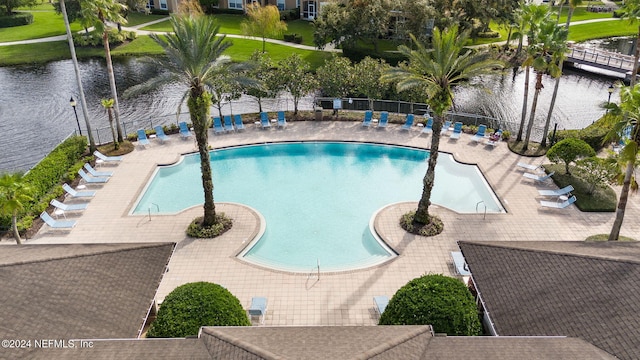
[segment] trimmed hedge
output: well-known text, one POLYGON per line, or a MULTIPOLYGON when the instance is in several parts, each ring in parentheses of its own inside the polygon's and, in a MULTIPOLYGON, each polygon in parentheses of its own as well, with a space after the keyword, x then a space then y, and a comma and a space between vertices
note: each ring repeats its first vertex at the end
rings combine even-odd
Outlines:
MULTIPOLYGON (((88 34, 85 32, 78 33, 74 33, 73 36, 74 43, 78 46, 103 46, 102 34, 96 31, 92 31, 88 34)), ((135 32, 129 31, 117 31, 117 29, 112 29, 108 31, 108 40, 111 45, 117 45, 122 43, 126 41, 134 40, 137 35, 135 32)))
POLYGON ((474 298, 468 288, 458 279, 436 274, 437 275, 426 275, 412 280, 397 291, 388 304, 379 321, 379 325, 432 325, 434 332, 439 333, 445 333, 451 336, 472 336, 481 335, 482 329, 474 298))
POLYGON ((34 19, 32 14, 28 12, 19 12, 14 14, 11 16, 0 16, 0 28, 5 28, 19 26, 32 24, 34 19))
POLYGON ((170 14, 169 10, 159 9, 154 8, 152 9, 151 10, 151 14, 156 15, 170 15, 170 14))
POLYGON ((298 34, 284 34, 284 41, 291 42, 299 44, 301 44, 303 40, 302 36, 298 34))
POLYGON ((367 48, 355 47, 344 47, 343 50, 343 55, 349 59, 354 63, 359 62, 368 56, 375 59, 382 59, 392 66, 397 66, 397 64, 408 59, 405 56, 398 52, 392 52, 386 51, 377 53, 372 50, 367 48))
POLYGON ((250 326, 251 324, 247 315, 241 305, 239 300, 225 288, 217 284, 206 282, 195 282, 180 286, 172 291, 164 300, 159 310, 157 318, 150 327, 146 337, 157 338, 184 337, 197 335, 201 326, 250 326))

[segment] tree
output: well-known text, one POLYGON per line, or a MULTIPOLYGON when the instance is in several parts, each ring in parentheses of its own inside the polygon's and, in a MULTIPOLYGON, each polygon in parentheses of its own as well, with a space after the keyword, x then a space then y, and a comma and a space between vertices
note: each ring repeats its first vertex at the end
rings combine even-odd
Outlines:
POLYGON ((442 30, 434 29, 431 50, 411 35, 415 50, 403 45, 397 49, 410 60, 407 68, 398 67, 389 69, 382 78, 386 81, 397 81, 397 90, 401 91, 416 87, 423 87, 425 91, 425 100, 434 113, 434 120, 428 168, 423 181, 423 190, 413 222, 424 225, 429 224, 431 218, 429 211, 431 193, 433 188, 440 140, 440 133, 443 123, 444 113, 452 107, 454 94, 452 88, 476 76, 487 73, 494 69, 503 66, 499 61, 488 58, 487 54, 464 49, 464 45, 468 38, 468 32, 458 34, 458 27, 442 30))
MULTIPOLYGON (((557 26, 554 22, 547 19, 542 22, 536 35, 534 38, 535 42, 528 45, 528 57, 523 64, 528 67, 533 67, 536 73, 536 79, 534 97, 532 104, 530 116, 525 139, 522 150, 527 151, 533 125, 535 121, 535 115, 539 93, 540 93, 543 87, 542 82, 543 75, 547 73, 555 78, 559 78, 562 73, 559 64, 566 55, 567 47, 566 41, 568 32, 566 28, 557 26)), ((546 130, 543 134, 543 139, 546 139, 546 130)), ((547 123, 545 127, 549 127, 547 123)))
POLYGON ((262 105, 262 99, 264 98, 275 97, 278 91, 278 85, 276 80, 273 62, 267 53, 266 53, 255 49, 249 60, 252 64, 251 69, 247 70, 245 74, 248 78, 255 80, 255 83, 246 86, 243 90, 246 94, 253 97, 257 100, 259 108, 259 112, 263 112, 262 105))
POLYGON ((101 99, 101 104, 105 109, 107 111, 109 123, 113 139, 114 145, 114 149, 119 149, 119 142, 116 135, 116 132, 113 125, 113 111, 114 99, 101 99))
MULTIPOLYGON (((624 4, 621 9, 621 17, 624 19, 628 19, 631 23, 635 23, 640 16, 640 0, 626 0, 624 4)), ((630 85, 632 88, 635 84, 637 79, 638 69, 640 65, 640 24, 638 27, 638 34, 636 38, 636 42, 634 56, 634 66, 632 70, 630 81, 630 85)))
POLYGON ((382 60, 377 60, 368 56, 354 66, 354 80, 355 90, 359 93, 367 97, 369 104, 369 109, 373 111, 373 100, 383 98, 386 89, 381 84, 380 80, 383 74, 389 66, 382 60))
POLYGON ((13 13, 13 9, 20 7, 32 7, 37 5, 41 2, 38 0, 0 0, 0 9, 4 10, 3 13, 7 16, 11 16, 13 13))
POLYGON ((263 41, 262 52, 265 52, 266 37, 279 37, 287 30, 287 26, 285 22, 280 20, 280 13, 276 6, 270 5, 262 7, 257 3, 253 3, 246 6, 246 12, 248 19, 242 22, 241 25, 243 34, 248 35, 253 35, 261 37, 263 41))
POLYGON ((0 177, 0 214, 11 216, 11 226, 13 234, 17 244, 22 244, 17 225, 17 219, 19 212, 24 209, 25 203, 33 200, 30 195, 31 190, 27 183, 23 180, 23 176, 17 173, 11 174, 6 173, 0 177))
POLYGON ((213 18, 205 16, 183 15, 173 15, 170 20, 173 28, 173 33, 164 35, 151 35, 152 39, 164 49, 166 56, 148 59, 152 63, 166 71, 142 84, 129 88, 125 95, 131 95, 150 90, 169 83, 182 83, 187 89, 181 100, 186 100, 190 113, 190 119, 194 130, 201 163, 202 182, 204 194, 204 215, 201 226, 206 228, 214 226, 219 220, 216 214, 213 193, 213 185, 208 143, 209 110, 211 103, 211 95, 207 88, 212 86, 222 79, 226 81, 236 81, 238 79, 227 75, 241 69, 242 64, 233 65, 228 56, 224 56, 223 52, 233 44, 225 41, 225 36, 217 36, 219 29, 213 18))
POLYGON ((575 171, 580 178, 584 180, 589 184, 588 193, 592 195, 596 187, 600 187, 605 185, 609 182, 619 173, 616 161, 612 158, 608 158, 606 159, 595 156, 582 159, 576 161, 575 171))
POLYGON ((217 284, 206 282, 194 282, 179 286, 166 296, 158 312, 157 318, 152 324, 147 334, 150 338, 169 338, 176 337, 181 338, 197 335, 201 326, 251 326, 250 322, 239 300, 225 288, 217 284))
POLYGON ((293 54, 284 59, 280 60, 276 71, 276 78, 280 83, 281 88, 287 91, 292 95, 294 103, 294 115, 297 115, 299 101, 302 97, 318 88, 319 84, 315 77, 310 72, 310 67, 309 63, 305 61, 297 54, 293 52, 293 54))
POLYGON ((331 58, 327 59, 323 65, 316 70, 316 75, 319 80, 319 84, 323 94, 330 97, 342 98, 348 95, 353 88, 353 68, 349 59, 332 54, 331 58))
POLYGON ((554 163, 562 162, 565 166, 565 173, 570 174, 569 164, 579 158, 596 156, 594 149, 587 143, 581 139, 573 138, 568 138, 560 141, 551 147, 547 153, 547 157, 554 163))
POLYGON ((121 13, 126 10, 126 6, 114 0, 80 0, 81 8, 81 15, 83 20, 83 24, 95 27, 97 31, 102 33, 103 43, 107 68, 109 83, 114 104, 113 108, 114 112, 118 137, 118 142, 123 142, 123 133, 121 126, 118 97, 111 57, 108 35, 108 22, 112 22, 120 24, 126 24, 127 20, 123 17, 121 13))
POLYGON ((435 333, 445 333, 450 336, 474 336, 481 335, 482 329, 475 301, 470 291, 462 282, 457 279, 437 274, 439 275, 427 275, 412 280, 397 291, 380 317, 379 325, 432 325, 435 333))

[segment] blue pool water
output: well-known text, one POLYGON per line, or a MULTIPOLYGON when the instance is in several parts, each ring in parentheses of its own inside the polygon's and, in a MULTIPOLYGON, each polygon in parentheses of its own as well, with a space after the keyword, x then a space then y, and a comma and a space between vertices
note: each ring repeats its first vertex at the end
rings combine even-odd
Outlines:
MULTIPOLYGON (((369 221, 377 210, 391 203, 405 201, 418 201, 421 195, 423 178, 427 167, 428 151, 394 146, 354 143, 311 142, 307 143, 283 143, 247 146, 211 151, 215 201, 243 203, 259 211, 266 220, 266 233, 243 256, 247 261, 282 270, 308 272, 319 262, 321 271, 337 271, 364 267, 384 261, 395 255, 384 248, 370 233, 369 221)), ((173 166, 159 167, 133 210, 133 214, 162 213, 175 213, 203 202, 198 154, 186 155, 181 162, 173 166)), ((457 163, 450 154, 440 153, 432 202, 461 213, 475 213, 477 203, 483 200, 488 212, 505 212, 476 166, 457 163)))

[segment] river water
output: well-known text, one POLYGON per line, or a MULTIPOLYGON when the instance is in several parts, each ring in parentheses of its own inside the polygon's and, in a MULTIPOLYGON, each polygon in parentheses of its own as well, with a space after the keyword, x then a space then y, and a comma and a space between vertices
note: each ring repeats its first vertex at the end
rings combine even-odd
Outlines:
MULTIPOLYGON (((69 102, 71 95, 76 99, 81 127, 86 134, 73 67, 70 59, 41 65, 8 67, 0 67, 0 171, 28 170, 61 141, 77 129, 75 117, 69 102)), ((484 76, 473 81, 474 86, 457 89, 455 99, 457 111, 482 114, 510 122, 519 122, 524 88, 524 76, 521 70, 513 77, 510 70, 503 75, 484 76)), ((607 101, 607 89, 615 79, 566 69, 561 82, 552 124, 557 122, 560 129, 582 128, 596 120, 604 113, 599 104, 607 101)), ((154 125, 176 122, 176 110, 185 89, 177 86, 167 86, 159 90, 130 99, 120 98, 121 121, 127 122, 126 132, 131 133, 140 127, 150 128, 154 125)), ((104 59, 81 61, 80 66, 91 125, 94 129, 100 129, 96 141, 105 142, 111 140, 106 113, 100 104, 102 98, 111 98, 104 59)), ((116 81, 120 93, 130 86, 140 83, 157 74, 159 70, 134 58, 114 62, 116 81)), ((545 76, 536 116, 536 126, 543 126, 547 113, 553 86, 553 80, 545 76)), ((233 113, 257 112, 256 102, 244 98, 233 104, 233 113)), ((265 110, 272 111, 293 108, 289 99, 278 99, 264 105, 265 110)), ((311 98, 301 104, 301 109, 310 109, 312 104, 311 98)), ((529 107, 532 99, 535 76, 532 72, 529 107)), ((617 100, 617 94, 613 93, 612 101, 617 100)), ((227 105, 222 112, 230 112, 227 105)), ((181 111, 187 112, 185 104, 181 111)))

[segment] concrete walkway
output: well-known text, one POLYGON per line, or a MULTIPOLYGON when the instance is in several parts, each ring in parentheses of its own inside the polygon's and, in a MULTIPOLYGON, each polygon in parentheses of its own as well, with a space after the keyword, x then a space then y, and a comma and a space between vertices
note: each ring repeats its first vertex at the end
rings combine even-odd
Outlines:
MULTIPOLYGON (((559 240, 579 241, 592 234, 609 232, 614 218, 614 213, 582 213, 574 206, 561 210, 540 208, 537 189, 555 188, 552 183, 536 184, 525 179, 515 163, 522 161, 534 164, 540 164, 542 159, 520 157, 510 152, 504 142, 494 148, 472 142, 469 135, 463 134, 458 142, 442 137, 441 150, 452 153, 458 161, 477 164, 507 210, 507 214, 480 214, 462 215, 437 206, 432 206, 432 211, 440 216, 445 224, 445 231, 436 237, 426 238, 406 234, 398 225, 398 217, 416 204, 396 204, 384 209, 376 220, 376 228, 380 234, 401 255, 389 262, 369 269, 329 274, 293 274, 261 268, 240 261, 234 257, 253 237, 259 224, 257 216, 242 206, 218 203, 217 208, 234 218, 234 227, 221 237, 211 240, 196 240, 185 237, 184 231, 188 223, 203 211, 199 206, 173 216, 133 216, 127 215, 158 165, 176 162, 182 153, 195 151, 195 142, 174 136, 166 145, 155 141, 146 149, 138 148, 117 165, 108 167, 114 174, 110 181, 99 189, 86 211, 66 217, 78 219, 77 227, 65 233, 44 227, 28 244, 136 242, 174 242, 178 244, 157 294, 158 302, 179 285, 195 281, 210 281, 223 285, 239 298, 244 307, 248 307, 253 296, 264 296, 269 299, 266 325, 373 325, 377 323, 372 297, 376 295, 391 296, 409 280, 427 273, 438 273, 455 276, 448 252, 457 250, 456 241, 559 240)), ((338 140, 378 142, 428 148, 431 138, 420 134, 417 127, 407 132, 394 123, 384 130, 363 128, 358 122, 312 122, 289 122, 286 129, 261 130, 251 125, 244 132, 214 136, 210 134, 209 143, 215 148, 250 143, 298 140, 338 140)), ((640 232, 638 197, 630 197, 622 235, 635 236, 640 232)))

